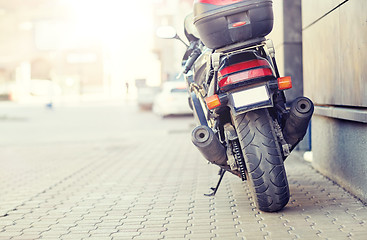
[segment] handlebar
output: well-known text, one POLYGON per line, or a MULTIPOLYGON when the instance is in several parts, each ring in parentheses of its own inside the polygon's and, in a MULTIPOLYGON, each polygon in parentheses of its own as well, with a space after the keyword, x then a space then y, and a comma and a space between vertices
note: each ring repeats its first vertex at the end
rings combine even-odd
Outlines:
POLYGON ((185 63, 182 70, 177 77, 178 80, 183 74, 187 74, 190 70, 195 62, 201 54, 200 45, 201 47, 201 42, 199 41, 193 41, 189 43, 191 44, 190 45, 185 54, 183 60, 185 63), (190 54, 189 56, 187 55, 190 54), (187 59, 186 61, 184 60, 187 59))
POLYGON ((186 61, 183 71, 184 75, 185 73, 186 75, 191 68, 197 59, 201 54, 201 51, 198 49, 194 49, 190 55, 189 59, 186 61))

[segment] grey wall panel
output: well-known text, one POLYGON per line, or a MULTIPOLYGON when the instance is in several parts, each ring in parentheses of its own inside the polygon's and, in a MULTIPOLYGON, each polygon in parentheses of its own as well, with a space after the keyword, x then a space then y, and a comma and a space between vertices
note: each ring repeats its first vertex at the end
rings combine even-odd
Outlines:
POLYGON ((313 99, 316 104, 323 105, 335 105, 350 106, 367 107, 367 90, 366 86, 367 80, 367 69, 366 65, 367 59, 367 16, 365 13, 367 9, 367 1, 361 0, 348 1, 339 8, 329 14, 310 26, 308 25, 332 9, 340 3, 340 1, 330 1, 304 0, 302 7, 303 21, 304 19, 303 28, 308 27, 303 32, 304 89, 305 94, 313 99), (322 13, 315 9, 322 9, 326 12, 322 13), (319 3, 320 8, 316 8, 319 3))
POLYGON ((367 151, 367 129, 366 124, 336 119, 316 115, 313 117, 312 128, 312 149, 314 158, 313 162, 313 166, 321 172, 347 189, 365 202, 367 202, 367 176, 366 172, 367 168, 367 159, 366 155, 367 151))

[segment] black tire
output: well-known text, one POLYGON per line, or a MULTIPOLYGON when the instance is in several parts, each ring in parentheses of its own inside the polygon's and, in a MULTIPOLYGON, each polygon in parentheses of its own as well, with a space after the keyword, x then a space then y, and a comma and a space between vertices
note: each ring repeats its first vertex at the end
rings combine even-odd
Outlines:
POLYGON ((281 210, 288 202, 290 197, 288 183, 282 157, 275 133, 272 120, 267 109, 261 109, 252 111, 233 117, 233 121, 238 135, 247 170, 249 185, 255 202, 259 210, 267 212, 272 212, 281 210))

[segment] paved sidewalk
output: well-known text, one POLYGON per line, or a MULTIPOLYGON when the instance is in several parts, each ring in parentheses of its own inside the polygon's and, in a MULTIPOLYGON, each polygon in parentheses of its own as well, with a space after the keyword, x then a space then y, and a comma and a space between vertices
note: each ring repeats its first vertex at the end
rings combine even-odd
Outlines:
POLYGON ((287 159, 286 164, 291 194, 291 201, 283 211, 276 213, 260 213, 255 207, 246 184, 237 177, 227 173, 215 197, 206 197, 202 194, 209 192, 209 187, 216 186, 218 168, 212 165, 208 165, 190 141, 190 119, 185 126, 147 134, 143 139, 141 134, 131 135, 127 138, 119 138, 106 140, 74 141, 63 141, 38 144, 0 146, 0 240, 11 239, 184 239, 356 239, 366 239, 367 231, 367 207, 335 184, 318 173, 295 152, 287 159))

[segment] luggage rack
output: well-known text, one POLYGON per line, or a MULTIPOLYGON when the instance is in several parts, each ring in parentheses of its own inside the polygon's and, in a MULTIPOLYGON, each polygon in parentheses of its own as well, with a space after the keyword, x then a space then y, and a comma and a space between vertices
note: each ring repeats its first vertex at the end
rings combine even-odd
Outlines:
POLYGON ((266 45, 265 40, 266 42, 266 38, 264 37, 260 38, 256 38, 246 41, 233 44, 226 46, 221 48, 215 49, 215 52, 221 53, 223 54, 236 52, 236 51, 240 52, 246 50, 250 48, 253 48, 258 46, 262 46, 266 45))

